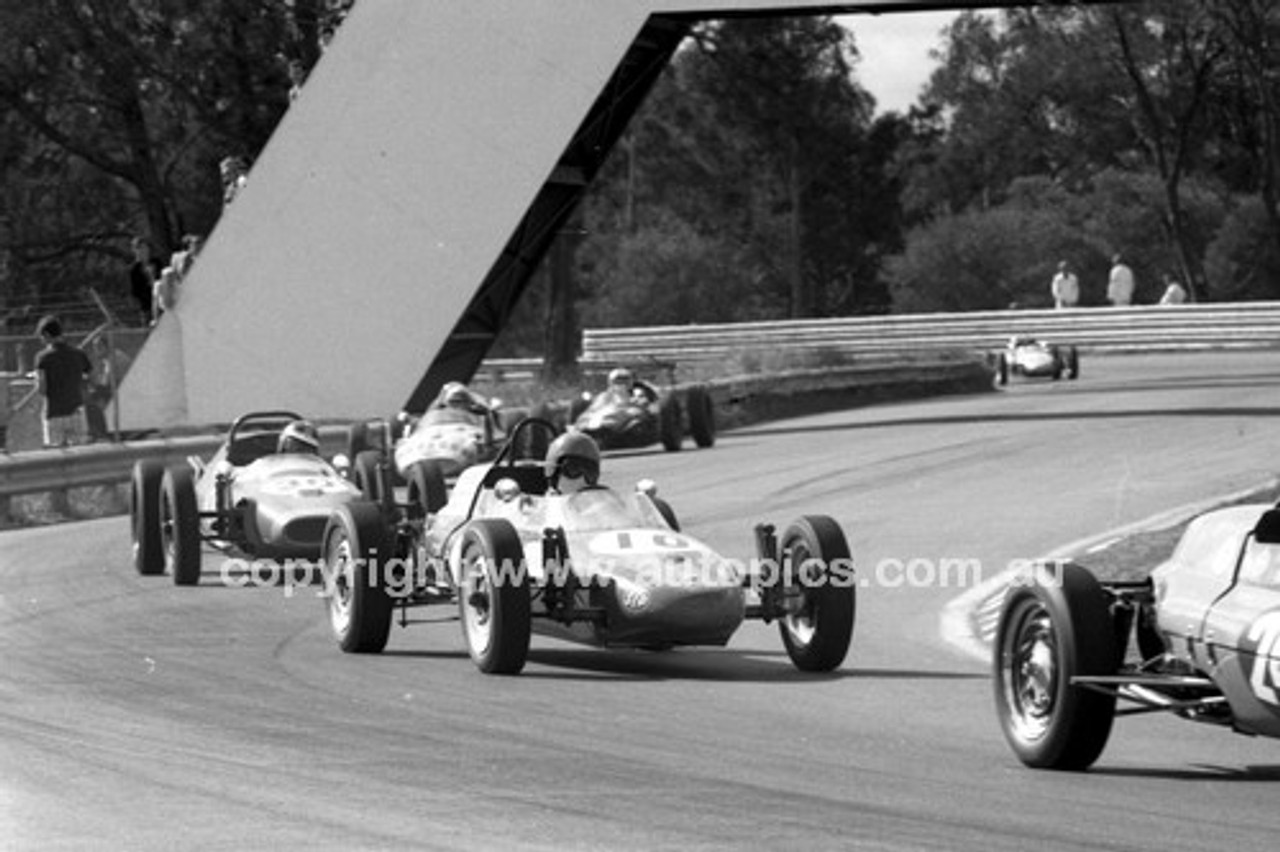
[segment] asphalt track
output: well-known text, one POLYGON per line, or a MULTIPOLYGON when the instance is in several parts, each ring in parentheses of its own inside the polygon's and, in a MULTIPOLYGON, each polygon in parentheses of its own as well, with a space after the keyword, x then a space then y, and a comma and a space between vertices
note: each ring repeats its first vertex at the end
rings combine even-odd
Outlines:
POLYGON ((947 564, 993 576, 1009 563, 1184 504, 1247 487, 1272 477, 1280 394, 1280 355, 1208 354, 1085 360, 1079 383, 1018 384, 999 394, 882 406, 778 422, 727 435, 710 451, 636 453, 607 460, 605 477, 616 485, 652 476, 692 531, 732 555, 751 556, 751 524, 819 512, 835 516, 850 534, 862 581, 854 647, 843 669, 829 676, 806 676, 791 668, 774 628, 747 624, 726 648, 655 653, 603 652, 535 637, 529 665, 519 678, 485 677, 473 669, 453 620, 395 631, 385 655, 343 656, 330 638, 322 605, 311 589, 225 587, 210 554, 201 588, 181 588, 131 572, 124 519, 0 534, 0 849, 128 848, 489 849, 1273 849, 1279 825, 1280 744, 1168 718, 1121 719, 1099 764, 1086 774, 1037 773, 1018 764, 996 728, 986 667, 939 638, 939 611, 979 577, 945 578, 947 564))

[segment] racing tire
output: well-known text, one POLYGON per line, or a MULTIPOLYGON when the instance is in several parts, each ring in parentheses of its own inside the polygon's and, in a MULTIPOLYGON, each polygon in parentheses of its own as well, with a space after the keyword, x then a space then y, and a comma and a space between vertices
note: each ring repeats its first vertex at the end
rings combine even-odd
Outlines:
POLYGON ((508 521, 497 519, 481 519, 472 522, 465 531, 462 542, 458 597, 461 626, 470 656, 480 671, 490 674, 518 674, 527 661, 531 632, 531 588, 524 560, 523 547, 515 529, 508 521))
POLYGON ((697 386, 689 389, 686 398, 686 404, 688 409, 690 432, 697 447, 702 448, 709 448, 714 445, 716 433, 714 405, 707 389, 701 386, 697 386))
POLYGON ((448 496, 445 476, 439 462, 432 460, 422 460, 411 465, 407 471, 408 501, 410 505, 421 512, 423 517, 438 512, 447 502, 448 496))
POLYGON ((1054 361, 1051 377, 1052 381, 1058 381, 1062 378, 1065 366, 1065 359, 1061 347, 1053 346, 1051 351, 1054 361))
POLYGON ((161 510, 161 535, 163 542, 165 570, 171 574, 175 585, 184 586, 198 585, 202 566, 200 524, 192 469, 184 465, 173 467, 165 472, 162 486, 163 496, 161 510))
POLYGON ((1066 349, 1066 378, 1069 380, 1076 380, 1079 376, 1079 356, 1077 347, 1071 346, 1066 349))
POLYGON ((573 426, 590 405, 591 400, 589 396, 579 395, 570 402, 568 413, 568 423, 573 426))
POLYGON ((354 482, 361 491, 364 499, 374 502, 379 502, 382 498, 381 478, 379 472, 381 454, 378 450, 366 449, 352 457, 352 469, 354 482))
POLYGON ((660 399, 658 405, 659 427, 659 436, 664 449, 669 452, 681 451, 683 443, 683 428, 681 407, 678 399, 673 395, 667 394, 660 399))
POLYGON ((322 557, 330 624, 340 649, 346 653, 381 653, 388 641, 393 615, 393 601, 388 591, 384 572, 386 560, 394 556, 391 538, 380 507, 375 503, 362 501, 344 505, 335 510, 327 523, 322 543, 322 557))
POLYGON ((1010 373, 1010 368, 1007 356, 1003 353, 997 354, 996 375, 996 383, 1000 386, 1005 386, 1009 383, 1010 373))
POLYGON ((1115 715, 1116 695, 1071 684, 1074 676, 1114 675, 1118 667, 1115 632, 1111 622, 1108 597, 1092 573, 1075 563, 1049 563, 1020 579, 1007 591, 995 636, 993 684, 997 714, 1004 735, 1020 760, 1029 767, 1079 771, 1089 768, 1100 755, 1108 739, 1115 715))
POLYGON ((368 423, 362 421, 353 424, 348 431, 347 454, 353 465, 351 469, 351 475, 354 479, 355 472, 354 461, 361 453, 374 448, 370 445, 368 423))
POLYGON ((156 459, 144 459, 136 462, 132 471, 130 495, 131 534, 134 566, 139 574, 145 576, 161 575, 164 571, 165 562, 160 523, 161 486, 165 471, 164 463, 156 459))
POLYGON ((780 542, 780 567, 793 573, 792 581, 798 584, 802 602, 800 610, 778 619, 780 634, 789 657, 798 669, 809 672, 829 672, 841 665, 848 652, 854 627, 856 607, 856 591, 849 546, 840 525, 829 516, 804 516, 787 528, 780 542))

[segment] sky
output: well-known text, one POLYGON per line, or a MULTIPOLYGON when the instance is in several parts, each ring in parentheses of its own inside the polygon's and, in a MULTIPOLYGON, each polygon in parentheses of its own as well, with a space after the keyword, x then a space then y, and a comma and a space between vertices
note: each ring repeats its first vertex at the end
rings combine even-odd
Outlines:
POLYGON ((854 32, 862 60, 856 69, 858 81, 876 98, 878 114, 893 111, 904 113, 913 105, 935 66, 927 52, 940 45, 940 30, 957 17, 959 11, 951 9, 931 12, 897 12, 878 15, 861 14, 836 16, 836 20, 854 32))

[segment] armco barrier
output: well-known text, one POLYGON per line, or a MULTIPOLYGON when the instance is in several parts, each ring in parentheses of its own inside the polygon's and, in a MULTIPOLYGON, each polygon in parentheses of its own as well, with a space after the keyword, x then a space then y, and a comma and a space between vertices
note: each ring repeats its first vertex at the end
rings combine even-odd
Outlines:
MULTIPOLYGON (((887 398, 992 389, 991 370, 981 362, 942 357, 895 365, 870 365, 824 370, 799 370, 779 374, 732 377, 705 383, 723 425, 740 425, 769 417, 800 413, 841 405, 854 405, 887 398)), ((0 455, 0 514, 7 514, 9 497, 31 493, 64 491, 69 488, 127 482, 135 461, 148 457, 175 464, 193 455, 208 458, 224 440, 222 434, 181 437, 0 455)), ((331 425, 320 428, 325 454, 345 449, 346 426, 331 425)))
POLYGON ((687 364, 703 360, 722 359, 741 352, 794 353, 820 351, 859 355, 889 355, 942 349, 990 351, 1003 345, 1011 335, 1029 335, 1097 351, 1145 351, 1196 348, 1266 348, 1280 346, 1280 303, 1269 302, 1056 310, 1013 310, 947 314, 896 315, 726 324, 584 330, 583 361, 616 362, 650 359, 687 364))

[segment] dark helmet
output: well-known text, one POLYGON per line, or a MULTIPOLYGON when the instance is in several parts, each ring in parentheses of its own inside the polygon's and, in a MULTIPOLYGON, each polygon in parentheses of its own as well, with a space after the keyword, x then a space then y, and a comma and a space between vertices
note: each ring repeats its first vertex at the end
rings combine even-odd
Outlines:
POLYGON ((584 480, 588 485, 595 485, 599 478, 601 462, 600 451, 595 441, 583 432, 571 431, 560 436, 553 441, 548 450, 545 463, 545 469, 548 482, 552 487, 558 487, 561 477, 584 480))
POLYGON ((280 435, 277 447, 279 453, 304 453, 319 454, 320 448, 318 433, 314 425, 305 420, 297 420, 288 424, 280 435))

